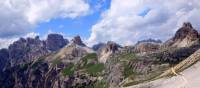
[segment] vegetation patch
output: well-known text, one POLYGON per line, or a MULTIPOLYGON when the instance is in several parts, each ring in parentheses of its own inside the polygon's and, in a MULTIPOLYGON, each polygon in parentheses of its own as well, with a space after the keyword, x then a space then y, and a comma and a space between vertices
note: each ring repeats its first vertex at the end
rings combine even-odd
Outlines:
POLYGON ((122 55, 122 58, 129 59, 127 60, 133 59, 137 58, 136 57, 135 53, 128 53, 124 55, 122 55))
POLYGON ((123 70, 125 78, 128 78, 130 76, 137 75, 137 71, 136 73, 133 68, 132 68, 128 65, 124 65, 124 72, 123 70))
POLYGON ((38 60, 34 62, 32 66, 31 66, 34 70, 38 65, 43 63, 44 59, 45 58, 42 57, 38 58, 38 60))
POLYGON ((95 53, 91 53, 89 54, 88 54, 82 58, 84 61, 87 61, 91 59, 95 59, 96 61, 97 57, 97 54, 95 53))
POLYGON ((102 81, 98 81, 93 85, 95 86, 91 88, 109 88, 109 86, 106 82, 102 81))
POLYGON ((56 59, 52 61, 52 65, 55 66, 63 63, 62 62, 60 59, 56 59))
POLYGON ((85 68, 88 73, 93 76, 97 76, 101 74, 100 73, 104 70, 104 64, 100 63, 96 63, 98 64, 88 64, 85 68))
POLYGON ((131 52, 129 53, 124 53, 120 54, 118 58, 120 58, 120 60, 127 60, 125 61, 129 60, 127 61, 135 59, 136 57, 135 53, 131 52))
POLYGON ((73 75, 75 71, 74 64, 70 64, 62 70, 63 77, 64 76, 68 76, 73 75))

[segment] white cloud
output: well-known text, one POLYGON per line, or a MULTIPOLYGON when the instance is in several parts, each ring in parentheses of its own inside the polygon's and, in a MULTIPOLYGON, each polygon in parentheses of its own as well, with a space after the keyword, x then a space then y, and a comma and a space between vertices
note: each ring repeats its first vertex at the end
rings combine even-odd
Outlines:
POLYGON ((8 48, 8 44, 9 45, 18 39, 16 38, 8 38, 10 39, 4 38, 0 38, 0 49, 3 48, 8 48))
POLYGON ((30 23, 37 23, 39 21, 47 21, 53 18, 65 18, 67 17, 71 18, 75 18, 75 17, 84 15, 88 14, 89 10, 89 5, 87 4, 82 0, 28 0, 30 1, 26 3, 29 4, 29 9, 25 10, 25 15, 30 23))
POLYGON ((91 32, 92 32, 90 37, 87 42, 91 45, 96 43, 99 42, 105 42, 110 40, 115 41, 121 44, 132 44, 138 41, 138 40, 150 38, 155 38, 165 40, 173 35, 177 28, 181 26, 183 22, 188 21, 192 22, 192 23, 196 29, 200 29, 200 16, 199 18, 200 10, 200 4, 199 0, 175 0, 171 1, 167 0, 112 0, 111 3, 111 7, 106 11, 102 14, 102 19, 96 24, 92 26, 91 32), (151 10, 144 16, 139 16, 138 14, 146 8, 148 8, 151 10))
POLYGON ((1 0, 0 3, 0 38, 5 37, 18 35, 26 33, 34 26, 40 23, 40 22, 44 22, 48 21, 52 19, 59 18, 74 18, 88 14, 90 10, 90 6, 83 0, 1 0))

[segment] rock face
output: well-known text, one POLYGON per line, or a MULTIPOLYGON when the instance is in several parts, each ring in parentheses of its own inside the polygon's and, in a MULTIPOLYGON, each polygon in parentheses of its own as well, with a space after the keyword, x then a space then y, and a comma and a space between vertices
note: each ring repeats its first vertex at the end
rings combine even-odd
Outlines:
POLYGON ((34 38, 26 38, 28 39, 21 38, 17 41, 16 41, 7 48, 9 49, 1 49, 0 52, 0 58, 3 58, 0 61, 0 70, 1 70, 6 66, 12 66, 10 67, 20 64, 27 63, 34 60, 34 59, 39 57, 44 56, 52 52, 60 49, 64 47, 68 42, 68 40, 64 39, 61 35, 57 34, 49 34, 47 40, 45 41, 40 40, 38 35, 34 38))
POLYGON ((137 44, 142 43, 148 42, 149 43, 162 43, 162 41, 161 40, 157 40, 153 39, 149 38, 151 39, 142 40, 137 42, 137 44))
MULTIPOLYGON (((0 69, 3 69, 6 65, 6 61, 7 63, 9 58, 9 53, 7 49, 1 49, 0 52, 0 69)), ((0 71, 1 73, 1 70, 0 71)))
POLYGON ((26 63, 31 61, 35 58, 45 55, 49 52, 48 51, 46 48, 45 43, 36 37, 35 39, 31 38, 23 39, 25 38, 19 38, 21 39, 17 41, 10 45, 8 49, 9 53, 9 59, 11 60, 10 62, 11 66, 13 66, 17 64, 26 63))
MULTIPOLYGON (((38 37, 34 39, 30 38, 26 39, 21 38, 21 39, 10 46, 8 50, 4 49, 0 50, 0 60, 2 64, 7 58, 11 58, 12 56, 12 60, 13 66, 9 67, 8 67, 4 70, 0 71, 0 84, 1 88, 78 88, 93 87, 97 80, 97 77, 93 76, 90 75, 93 73, 85 72, 81 72, 86 69, 85 63, 86 65, 87 63, 87 68, 88 70, 92 70, 94 69, 89 69, 89 66, 98 66, 101 64, 95 65, 99 62, 95 53, 91 54, 96 56, 87 56, 88 53, 91 53, 90 50, 93 51, 93 50, 86 46, 82 46, 86 44, 84 44, 79 42, 73 43, 61 49, 60 49, 56 52, 50 53, 53 52, 46 48, 45 43, 47 42, 39 40, 38 37), (78 67, 79 67, 81 63, 83 66, 79 68, 78 67), (82 60, 83 56, 86 58, 82 60), (69 71, 72 70, 73 68, 73 71, 69 71), (32 59, 35 58, 37 59, 32 59)), ((6 65, 0 64, 1 67, 6 65)), ((58 39, 56 38, 49 38, 52 39, 58 39)), ((60 43, 56 44, 54 45, 59 45, 60 43)))
POLYGON ((140 53, 153 52, 159 49, 160 45, 161 44, 149 43, 141 43, 137 45, 136 45, 134 49, 136 52, 140 53))
POLYGON ((71 40, 73 44, 76 44, 80 46, 86 46, 82 41, 80 37, 81 36, 76 36, 71 40))
POLYGON ((110 41, 108 42, 107 43, 103 48, 98 51, 99 61, 103 63, 105 63, 110 55, 116 52, 121 48, 120 45, 117 44, 113 42, 110 41))
POLYGON ((57 67, 52 67, 47 63, 40 60, 41 61, 37 61, 34 63, 27 63, 23 65, 19 65, 5 70, 4 72, 0 73, 0 84, 1 88, 83 88, 86 86, 94 84, 94 82, 97 80, 94 78, 90 77, 87 75, 79 73, 76 73, 72 75, 68 76, 64 76, 62 72, 63 69, 68 67, 70 65, 61 65, 59 70, 57 67))
POLYGON ((51 51, 55 51, 62 48, 70 42, 66 39, 64 39, 62 35, 56 34, 49 34, 47 39, 46 42, 47 49, 51 51))
POLYGON ((138 41, 138 42, 135 46, 134 51, 138 53, 143 53, 150 52, 154 52, 159 49, 162 42, 159 40, 147 39, 149 40, 138 41))
POLYGON ((199 42, 199 35, 197 31, 193 28, 191 23, 187 22, 183 23, 183 26, 179 29, 178 30, 173 38, 172 38, 165 43, 165 45, 175 47, 187 47, 199 42))
POLYGON ((110 67, 108 71, 109 74, 108 75, 106 78, 107 78, 108 83, 111 83, 109 85, 113 88, 117 86, 122 82, 123 78, 124 78, 123 73, 124 68, 123 68, 122 64, 118 63, 114 63, 116 64, 110 65, 110 67))

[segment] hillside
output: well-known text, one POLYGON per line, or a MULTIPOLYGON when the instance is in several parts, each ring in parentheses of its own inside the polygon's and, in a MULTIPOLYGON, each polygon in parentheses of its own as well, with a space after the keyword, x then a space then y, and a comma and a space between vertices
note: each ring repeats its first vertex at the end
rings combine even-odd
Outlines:
POLYGON ((129 88, 199 88, 200 84, 199 85, 200 79, 199 75, 200 73, 200 61, 199 63, 200 57, 200 50, 197 51, 189 57, 180 63, 173 67, 168 70, 161 75, 163 78, 150 82, 142 84, 136 85, 137 86, 126 87, 129 88), (171 76, 174 75, 176 76, 171 76))

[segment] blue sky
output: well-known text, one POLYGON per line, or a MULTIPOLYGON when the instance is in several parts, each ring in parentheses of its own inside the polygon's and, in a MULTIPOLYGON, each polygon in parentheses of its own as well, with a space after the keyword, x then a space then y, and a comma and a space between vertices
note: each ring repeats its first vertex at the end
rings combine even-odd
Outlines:
POLYGON ((101 13, 108 9, 109 9, 110 5, 110 0, 104 0, 106 1, 98 0, 87 0, 88 4, 89 2, 90 7, 92 10, 90 14, 85 16, 81 16, 76 18, 64 18, 51 19, 50 21, 41 23, 34 28, 34 32, 39 33, 41 36, 47 34, 50 30, 50 32, 61 33, 71 37, 77 35, 79 35, 84 38, 88 38, 90 35, 91 30, 90 32, 92 26, 98 22, 101 18, 101 13))

